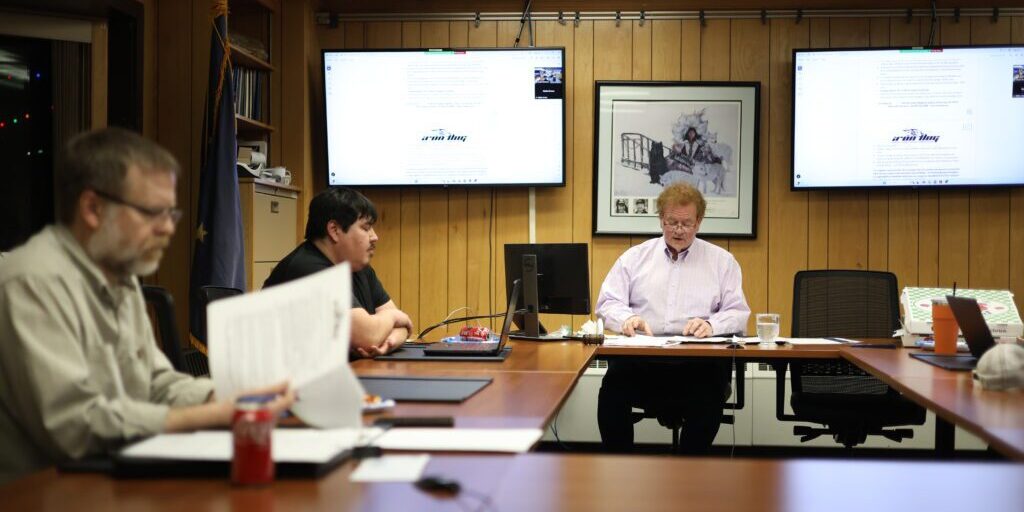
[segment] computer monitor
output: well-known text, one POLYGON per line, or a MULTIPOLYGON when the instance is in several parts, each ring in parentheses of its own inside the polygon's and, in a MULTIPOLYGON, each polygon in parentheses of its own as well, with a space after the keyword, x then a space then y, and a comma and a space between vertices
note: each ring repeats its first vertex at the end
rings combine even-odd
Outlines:
POLYGON ((514 334, 527 338, 540 338, 542 334, 538 314, 545 313, 589 315, 591 311, 587 245, 582 243, 557 243, 553 244, 505 244, 505 266, 506 290, 511 291, 515 280, 522 279, 522 289, 515 309, 523 310, 517 323, 523 331, 514 334))

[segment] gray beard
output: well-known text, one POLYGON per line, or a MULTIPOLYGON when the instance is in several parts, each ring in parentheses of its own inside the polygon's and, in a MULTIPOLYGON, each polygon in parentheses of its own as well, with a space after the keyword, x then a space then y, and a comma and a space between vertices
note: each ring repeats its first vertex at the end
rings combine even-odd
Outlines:
POLYGON ((123 238, 115 226, 114 221, 111 214, 103 219, 99 228, 88 241, 86 245, 86 252, 95 262, 107 271, 120 277, 136 276, 146 276, 155 272, 159 266, 159 259, 149 261, 142 259, 141 255, 137 254, 132 250, 123 247, 123 238))

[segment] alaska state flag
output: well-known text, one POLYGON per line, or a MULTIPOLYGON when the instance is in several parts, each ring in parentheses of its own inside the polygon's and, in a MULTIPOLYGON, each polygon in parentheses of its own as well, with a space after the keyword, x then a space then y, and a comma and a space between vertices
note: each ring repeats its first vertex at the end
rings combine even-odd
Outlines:
POLYGON ((246 282, 243 231, 236 166, 236 131, 232 79, 227 36, 227 1, 215 1, 211 47, 209 88, 207 94, 207 106, 203 132, 203 147, 197 222, 194 234, 195 244, 190 286, 190 329, 193 336, 205 343, 205 316, 199 288, 208 285, 236 288, 244 291, 246 282))

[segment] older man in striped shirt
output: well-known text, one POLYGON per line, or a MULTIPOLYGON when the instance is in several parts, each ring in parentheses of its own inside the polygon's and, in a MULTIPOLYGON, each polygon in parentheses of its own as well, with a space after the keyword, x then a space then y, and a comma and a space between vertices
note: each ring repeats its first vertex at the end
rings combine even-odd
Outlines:
MULTIPOLYGON (((597 314, 603 319, 607 328, 632 336, 638 333, 664 335, 687 335, 704 337, 744 331, 750 312, 742 290, 742 276, 738 263, 729 252, 696 237, 706 210, 706 202, 698 190, 686 183, 675 183, 665 188, 656 201, 664 235, 630 248, 616 262, 603 283, 597 303, 597 314)), ((598 420, 603 443, 612 451, 631 451, 633 446, 632 407, 658 404, 662 411, 669 410, 679 413, 684 420, 679 448, 683 453, 706 453, 718 431, 723 405, 729 394, 730 364, 718 361, 646 362, 615 360, 610 363, 599 393, 598 420)))

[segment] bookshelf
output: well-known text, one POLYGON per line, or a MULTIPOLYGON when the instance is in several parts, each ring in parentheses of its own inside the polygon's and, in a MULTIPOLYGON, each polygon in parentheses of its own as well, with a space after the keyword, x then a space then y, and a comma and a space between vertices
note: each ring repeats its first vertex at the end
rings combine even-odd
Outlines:
MULTIPOLYGON (((232 70, 234 82, 235 106, 239 140, 260 140, 268 143, 268 153, 272 152, 270 146, 270 135, 275 129, 276 121, 271 103, 275 75, 277 70, 273 63, 272 42, 277 5, 269 0, 236 0, 230 4, 229 19, 229 44, 232 56, 232 70)), ((268 161, 273 161, 272 155, 268 154, 268 161)))
MULTIPOLYGON (((235 113, 238 140, 248 142, 258 141, 266 144, 267 167, 283 165, 280 151, 281 87, 279 44, 281 18, 279 14, 282 0, 229 0, 229 41, 236 98, 235 113)), ((240 178, 240 197, 245 236, 246 269, 248 290, 258 289, 278 260, 294 248, 298 231, 297 223, 299 188, 259 178, 240 178)))

